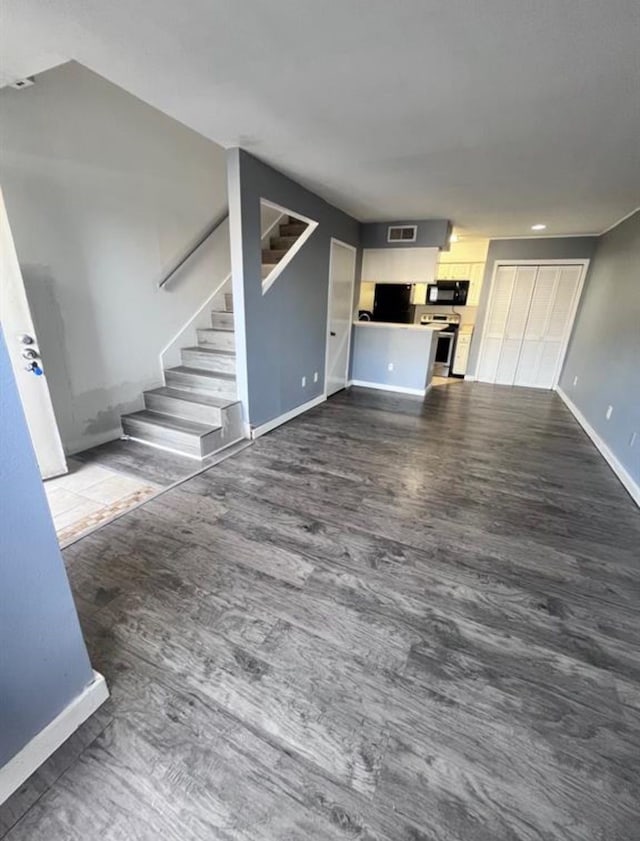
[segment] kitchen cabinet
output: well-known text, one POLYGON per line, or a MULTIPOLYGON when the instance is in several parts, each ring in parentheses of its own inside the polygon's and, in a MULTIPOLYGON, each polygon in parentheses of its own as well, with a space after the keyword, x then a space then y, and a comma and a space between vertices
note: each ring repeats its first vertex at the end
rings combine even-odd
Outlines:
POLYGON ((466 373, 471 342, 472 332, 473 328, 464 326, 458 332, 453 362, 451 372, 452 374, 462 376, 466 373))
POLYGON ((440 262, 437 268, 436 279, 441 280, 470 280, 469 293, 466 304, 469 306, 478 306, 480 298, 480 294, 484 275, 485 264, 480 262, 440 262))
POLYGON ((427 283, 417 283, 412 286, 411 304, 420 306, 425 305, 427 292, 427 283))
POLYGON ((362 282, 384 283, 425 284, 432 282, 436 274, 437 259, 440 251, 436 248, 399 248, 363 249, 362 282))

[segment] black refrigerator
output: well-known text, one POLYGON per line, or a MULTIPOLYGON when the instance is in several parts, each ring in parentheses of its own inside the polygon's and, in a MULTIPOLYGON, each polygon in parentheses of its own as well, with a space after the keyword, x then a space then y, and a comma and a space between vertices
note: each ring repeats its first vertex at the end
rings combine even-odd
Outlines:
POLYGON ((411 323, 412 319, 411 290, 411 284, 376 284, 374 298, 373 321, 399 323, 411 323))

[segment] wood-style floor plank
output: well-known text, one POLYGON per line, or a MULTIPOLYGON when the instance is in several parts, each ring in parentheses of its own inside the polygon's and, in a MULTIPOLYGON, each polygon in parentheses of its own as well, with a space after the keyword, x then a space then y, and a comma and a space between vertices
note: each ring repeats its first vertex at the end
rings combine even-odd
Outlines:
POLYGON ((0 836, 9 841, 118 841, 168 839, 210 841, 637 841, 640 812, 640 514, 558 398, 552 393, 465 383, 433 390, 425 401, 359 389, 344 392, 232 457, 66 549, 65 558, 93 663, 108 678, 112 699, 0 811, 0 836))

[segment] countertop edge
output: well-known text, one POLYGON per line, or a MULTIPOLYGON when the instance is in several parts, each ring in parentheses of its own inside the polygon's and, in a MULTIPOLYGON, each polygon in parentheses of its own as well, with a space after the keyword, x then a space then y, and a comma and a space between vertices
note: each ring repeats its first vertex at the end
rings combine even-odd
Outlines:
POLYGON ((411 324, 367 321, 363 321, 353 320, 353 326, 362 327, 384 329, 414 330, 423 332, 436 331, 441 331, 450 325, 447 324, 432 323, 427 325, 409 323, 411 324))

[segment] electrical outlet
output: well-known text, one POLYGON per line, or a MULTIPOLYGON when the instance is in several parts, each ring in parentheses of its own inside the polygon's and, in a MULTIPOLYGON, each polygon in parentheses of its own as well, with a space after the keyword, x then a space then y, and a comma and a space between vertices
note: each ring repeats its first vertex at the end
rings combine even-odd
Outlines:
POLYGON ((630 447, 634 447, 635 443, 637 439, 637 433, 633 432, 630 438, 629 445, 630 447))
POLYGON ((394 364, 393 362, 389 362, 388 365, 388 371, 390 371, 390 372, 394 370, 394 364))
POLYGON ((573 386, 575 387, 577 385, 578 381, 578 376, 576 375, 573 380, 573 386))
POLYGON ((611 418, 613 410, 613 406, 609 405, 607 409, 605 414, 605 418, 608 420, 611 418))
POLYGON ((306 387, 306 376, 303 376, 301 382, 301 384, 303 388, 306 387))
POLYGON ((315 373, 314 371, 313 379, 314 383, 318 382, 318 379, 319 375, 317 371, 315 373))

